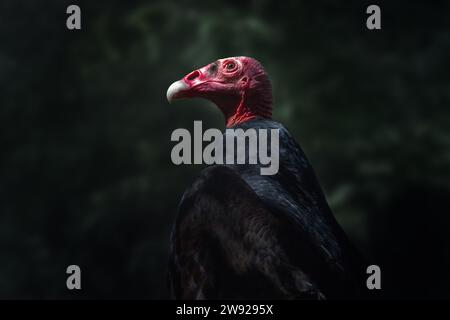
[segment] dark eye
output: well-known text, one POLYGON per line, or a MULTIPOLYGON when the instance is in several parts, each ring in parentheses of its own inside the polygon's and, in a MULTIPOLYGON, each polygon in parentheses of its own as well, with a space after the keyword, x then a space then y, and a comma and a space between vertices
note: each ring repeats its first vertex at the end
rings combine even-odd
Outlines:
POLYGON ((234 62, 230 62, 225 65, 227 66, 225 66, 228 71, 230 71, 234 69, 235 69, 236 66, 234 62))

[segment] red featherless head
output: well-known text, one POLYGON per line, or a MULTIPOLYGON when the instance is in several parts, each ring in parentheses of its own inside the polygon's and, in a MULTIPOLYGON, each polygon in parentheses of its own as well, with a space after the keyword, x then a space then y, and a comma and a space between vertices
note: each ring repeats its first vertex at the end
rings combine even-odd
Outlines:
POLYGON ((231 57, 218 60, 192 72, 187 75, 181 80, 174 82, 169 88, 167 92, 167 99, 170 102, 176 99, 198 97, 207 99, 216 104, 223 113, 226 119, 226 125, 229 127, 259 117, 271 119, 272 115, 272 90, 270 81, 267 74, 261 64, 255 59, 248 57, 231 57))

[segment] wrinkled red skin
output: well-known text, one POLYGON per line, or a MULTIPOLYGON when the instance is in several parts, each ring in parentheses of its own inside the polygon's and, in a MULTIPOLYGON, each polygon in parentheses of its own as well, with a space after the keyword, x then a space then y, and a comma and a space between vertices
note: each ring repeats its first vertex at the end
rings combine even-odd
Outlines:
POLYGON ((183 81, 190 87, 180 94, 177 98, 188 97, 198 97, 208 99, 217 105, 224 115, 226 120, 226 126, 231 127, 237 124, 253 119, 257 117, 268 118, 272 118, 272 91, 270 81, 266 73, 260 63, 253 58, 245 57, 232 57, 218 60, 202 68, 193 71, 184 77, 183 81))

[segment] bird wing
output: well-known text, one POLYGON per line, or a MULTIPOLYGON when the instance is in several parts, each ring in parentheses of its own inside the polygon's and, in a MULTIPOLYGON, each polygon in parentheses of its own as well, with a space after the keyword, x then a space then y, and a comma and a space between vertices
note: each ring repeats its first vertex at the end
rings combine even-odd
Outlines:
POLYGON ((273 214, 237 172, 227 166, 217 165, 204 169, 200 176, 183 196, 172 234, 169 273, 170 287, 175 298, 188 299, 251 298, 302 298, 319 299, 324 297, 316 283, 308 274, 303 271, 301 265, 311 259, 311 246, 303 242, 302 235, 292 227, 292 223, 283 216, 273 214), (303 253, 304 260, 293 262, 286 251, 293 239, 303 247, 294 246, 303 253))
POLYGON ((281 148, 280 179, 284 187, 289 189, 289 194, 293 195, 294 199, 297 204, 297 211, 305 220, 305 224, 310 227, 310 231, 315 239, 315 243, 320 244, 324 256, 342 275, 346 280, 351 282, 358 281, 354 284, 357 288, 363 285, 366 281, 361 281, 361 277, 365 269, 366 263, 349 240, 345 233, 335 218, 330 208, 314 171, 302 149, 296 141, 283 126, 280 134, 283 145, 285 147, 281 148))
POLYGON ((314 279, 323 293, 328 297, 339 297, 360 295, 364 288, 364 273, 366 264, 350 242, 331 211, 313 170, 301 148, 286 128, 279 123, 269 120, 259 120, 245 123, 238 127, 245 129, 251 128, 258 129, 279 129, 279 172, 273 176, 264 176, 256 173, 256 169, 249 166, 233 166, 271 212, 278 217, 284 217, 290 221, 292 233, 285 238, 291 241, 286 244, 285 250, 290 258, 295 264, 302 260, 302 269, 314 279), (308 262, 304 261, 307 256, 308 262))

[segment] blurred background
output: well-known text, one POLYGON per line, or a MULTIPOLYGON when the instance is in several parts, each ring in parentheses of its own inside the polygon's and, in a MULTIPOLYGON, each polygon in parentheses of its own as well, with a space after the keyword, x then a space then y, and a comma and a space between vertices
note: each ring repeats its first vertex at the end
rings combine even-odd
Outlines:
POLYGON ((389 298, 450 298, 450 6, 448 1, 285 1, 62 1, 2 0, 0 9, 0 298, 114 298, 167 299, 166 274, 169 234, 180 197, 203 166, 174 166, 170 160, 170 135, 174 129, 182 127, 192 130, 194 120, 204 120, 204 127, 225 128, 222 114, 207 101, 196 100, 168 105, 165 95, 169 85, 194 69, 226 56, 249 55, 261 61, 272 78, 275 99, 274 118, 289 128, 303 148, 315 169, 335 215, 361 252, 381 267, 383 295, 389 298), (370 3, 381 6, 382 30, 372 32, 366 28, 366 8, 370 3), (82 272, 82 291, 66 289, 66 267, 72 264, 80 265, 82 272), (69 31, 66 27, 66 9, 70 3, 81 6, 81 31, 69 31))

